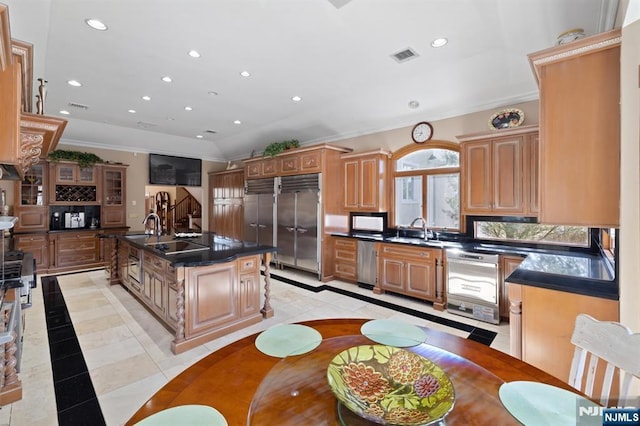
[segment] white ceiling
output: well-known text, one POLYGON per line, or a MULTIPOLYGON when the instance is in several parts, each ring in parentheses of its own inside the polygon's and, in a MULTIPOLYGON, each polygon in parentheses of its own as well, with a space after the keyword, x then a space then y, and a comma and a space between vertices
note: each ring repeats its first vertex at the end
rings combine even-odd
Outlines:
POLYGON ((13 38, 34 43, 34 78, 48 79, 45 114, 57 116, 62 109, 72 112, 60 143, 141 152, 152 152, 223 161, 247 158, 254 149, 258 154, 269 142, 295 138, 304 144, 330 141, 435 120, 536 99, 539 93, 526 55, 554 45, 559 34, 579 26, 589 35, 613 28, 618 0, 157 0, 0 0, 8 5, 13 38), (420 56, 405 63, 398 63, 389 56, 410 47, 420 56), (97 17, 110 27, 105 33, 90 29, 84 20, 97 17), (431 40, 445 36, 450 42, 440 50, 430 47, 431 40), (72 78, 84 84, 79 89, 65 83, 72 78), (193 48, 203 56, 195 60, 186 54, 193 48), (407 106, 413 99, 421 104, 416 110, 407 106), (174 79, 169 85, 160 80, 166 74, 174 79), (69 103, 87 105, 87 110, 70 107, 69 103), (252 75, 244 79, 239 73, 247 69, 252 75), (297 104, 290 99, 295 94, 303 98, 297 104), (153 98, 148 102, 141 99, 144 94, 153 98))

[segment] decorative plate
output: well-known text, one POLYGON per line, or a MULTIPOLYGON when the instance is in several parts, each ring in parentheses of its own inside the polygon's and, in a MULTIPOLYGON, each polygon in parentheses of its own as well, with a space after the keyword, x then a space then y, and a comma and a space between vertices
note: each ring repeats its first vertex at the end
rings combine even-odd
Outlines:
POLYGON ((328 366, 327 377, 330 388, 341 403, 354 413, 368 420, 383 424, 406 425, 423 425, 438 422, 453 409, 455 396, 453 385, 444 371, 431 361, 414 353, 399 348, 382 345, 364 345, 350 348, 335 356, 328 366))
POLYGON ((524 123, 524 114, 522 110, 511 108, 513 109, 505 109, 498 112, 492 115, 489 120, 488 124, 491 129, 500 129, 511 128, 519 126, 524 123))

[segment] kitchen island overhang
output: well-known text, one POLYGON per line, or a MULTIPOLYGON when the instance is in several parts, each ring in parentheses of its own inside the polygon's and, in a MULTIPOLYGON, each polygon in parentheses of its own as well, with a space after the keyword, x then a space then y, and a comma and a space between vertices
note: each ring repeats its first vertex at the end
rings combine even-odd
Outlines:
POLYGON ((170 348, 175 355, 214 339, 259 322, 274 315, 270 302, 270 277, 269 264, 276 247, 218 237, 212 232, 186 238, 166 236, 158 237, 141 234, 116 235, 111 261, 111 273, 116 279, 111 282, 121 284, 158 319, 175 334, 170 348), (264 299, 261 304, 262 276, 264 275, 264 299))

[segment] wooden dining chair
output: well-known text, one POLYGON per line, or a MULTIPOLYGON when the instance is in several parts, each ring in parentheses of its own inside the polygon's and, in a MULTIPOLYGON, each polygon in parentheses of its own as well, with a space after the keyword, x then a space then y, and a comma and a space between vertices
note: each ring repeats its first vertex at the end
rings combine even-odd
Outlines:
POLYGON ((571 342, 576 346, 570 370, 569 384, 592 398, 597 374, 598 359, 602 360, 606 365, 600 396, 600 404, 608 407, 614 374, 619 370, 621 379, 620 395, 615 406, 627 406, 630 398, 629 392, 633 377, 640 379, 640 333, 633 334, 629 328, 617 322, 599 321, 586 314, 579 314, 577 318, 571 342), (589 362, 587 366, 587 358, 589 354, 589 362))

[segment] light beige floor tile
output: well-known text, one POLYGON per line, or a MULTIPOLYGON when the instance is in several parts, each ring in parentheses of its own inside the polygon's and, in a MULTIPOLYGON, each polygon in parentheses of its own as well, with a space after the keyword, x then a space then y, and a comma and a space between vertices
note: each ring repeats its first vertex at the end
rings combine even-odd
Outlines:
MULTIPOLYGON (((177 356, 171 353, 170 344, 174 336, 129 293, 120 286, 108 286, 104 271, 98 270, 61 276, 59 280, 106 420, 108 425, 121 425, 150 397, 169 380, 206 355, 241 338, 258 333, 277 324, 298 322, 315 319, 348 317, 363 318, 390 318, 467 337, 468 333, 327 290, 316 293, 275 280, 271 280, 271 304, 275 312, 274 316, 259 323, 214 340, 177 356)), ((24 400, 0 409, 0 424, 21 425, 55 425, 57 421, 41 289, 33 295, 33 307, 27 311, 23 363, 30 373, 23 372, 24 400), (39 405, 37 410, 27 410, 31 404, 39 405)), ((492 347, 508 352, 509 340, 508 324, 492 325, 472 319, 434 310, 431 304, 391 294, 374 295, 371 290, 338 280, 327 283, 320 282, 315 275, 289 269, 279 270, 272 268, 272 273, 316 287, 324 286, 337 288, 451 320, 497 332, 492 347)), ((264 292, 260 295, 264 303, 264 292)))
POLYGON ((159 368, 147 354, 143 352, 113 363, 103 365, 97 368, 89 368, 89 373, 91 377, 97 397, 106 394, 120 388, 150 377, 161 372, 159 368))

